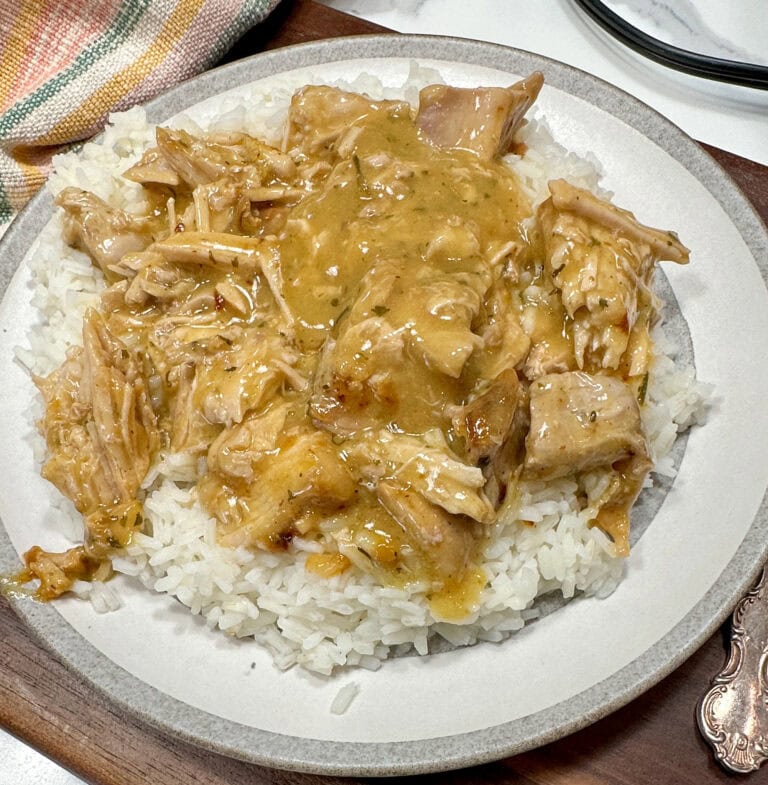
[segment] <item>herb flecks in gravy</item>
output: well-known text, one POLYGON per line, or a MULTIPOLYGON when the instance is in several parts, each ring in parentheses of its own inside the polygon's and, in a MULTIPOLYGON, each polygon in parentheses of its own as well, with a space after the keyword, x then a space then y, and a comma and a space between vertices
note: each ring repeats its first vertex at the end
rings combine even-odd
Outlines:
POLYGON ((210 133, 197 138, 179 130, 157 129, 157 143, 125 176, 143 185, 151 210, 133 217, 71 187, 59 195, 69 242, 87 252, 111 285, 85 317, 83 342, 51 376, 37 380, 47 407, 40 425, 50 452, 42 473, 75 503, 87 522, 85 544, 65 554, 29 551, 24 577, 41 579, 40 598, 51 598, 70 588, 73 579, 107 574, 109 561, 141 527, 144 476, 163 458, 182 455, 201 504, 216 520, 221 545, 286 550, 297 537, 317 543, 306 570, 327 579, 356 567, 391 585, 422 584, 437 619, 460 620, 472 612, 485 583, 480 552, 502 508, 513 503, 516 481, 603 474, 599 498, 581 495, 620 553, 628 552, 629 510, 651 465, 639 415, 653 349, 648 332, 656 315, 649 283, 657 260, 687 261, 687 252, 674 235, 642 227, 632 215, 562 180, 550 183, 551 197, 535 210, 503 156, 543 82, 538 73, 509 88, 424 88, 418 111, 400 101, 376 101, 329 87, 305 87, 293 96, 282 150, 241 133, 210 133))

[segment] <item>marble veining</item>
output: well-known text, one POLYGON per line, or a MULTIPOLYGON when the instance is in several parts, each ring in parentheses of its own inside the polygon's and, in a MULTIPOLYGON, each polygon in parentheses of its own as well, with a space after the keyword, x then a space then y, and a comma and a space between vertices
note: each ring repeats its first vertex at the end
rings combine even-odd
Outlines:
MULTIPOLYGON (((490 41, 548 56, 589 72, 621 88, 655 108, 696 139, 768 165, 768 91, 730 85, 684 74, 650 61, 621 44, 590 20, 573 0, 473 0, 472 4, 464 0, 319 0, 329 6, 404 33, 448 35, 490 41)), ((768 2, 764 0, 740 0, 731 3, 720 0, 605 0, 608 7, 645 32, 677 46, 728 59, 768 63, 768 50, 763 42, 768 25, 768 2)))
POLYGON ((606 4, 626 20, 650 35, 684 49, 726 59, 757 63, 768 63, 768 57, 752 44, 753 31, 762 29, 764 34, 766 27, 755 23, 765 13, 756 7, 748 25, 738 19, 736 25, 726 25, 733 9, 720 2, 715 5, 699 0, 695 3, 690 0, 615 0, 606 4))

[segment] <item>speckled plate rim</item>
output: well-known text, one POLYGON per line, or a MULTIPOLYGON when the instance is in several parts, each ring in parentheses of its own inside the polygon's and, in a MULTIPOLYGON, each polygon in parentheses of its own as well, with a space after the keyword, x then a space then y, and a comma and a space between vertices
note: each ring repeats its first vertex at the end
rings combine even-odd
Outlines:
MULTIPOLYGON (((120 707, 163 731, 212 751, 270 767, 325 774, 367 776, 412 774, 452 769, 496 760, 547 743, 591 724, 634 699, 674 670, 714 632, 754 580, 768 553, 768 496, 766 492, 748 533, 716 583, 675 627, 646 652, 607 679, 565 701, 526 717, 470 733, 415 741, 380 743, 329 742, 295 737, 259 730, 211 715, 164 694, 115 665, 75 631, 52 607, 12 599, 13 607, 48 649, 120 707)), ((156 123, 205 99, 245 83, 298 68, 341 60, 398 57, 435 59, 486 66, 521 75, 536 69, 546 70, 548 84, 576 96, 627 123, 676 159, 710 192, 730 218, 753 255, 764 282, 768 281, 768 233, 750 203, 728 176, 695 142, 654 110, 615 87, 562 63, 523 51, 472 40, 427 36, 372 35, 314 42, 260 54, 207 73, 169 91, 146 105, 149 120, 156 123)), ((0 244, 0 294, 4 294, 16 268, 52 211, 52 198, 44 191, 33 200, 11 226, 0 244)), ((11 569, 19 557, 0 526, 0 569, 11 569)))

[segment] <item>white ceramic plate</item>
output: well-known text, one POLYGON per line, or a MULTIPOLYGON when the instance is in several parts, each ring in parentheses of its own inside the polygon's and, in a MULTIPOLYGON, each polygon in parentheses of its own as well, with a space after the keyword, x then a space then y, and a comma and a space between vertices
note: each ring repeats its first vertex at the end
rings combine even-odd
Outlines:
MULTIPOLYGON (((693 253, 690 267, 667 266, 666 273, 689 330, 699 379, 715 384, 717 399, 708 424, 691 432, 676 481, 631 554, 625 581, 608 600, 577 600, 499 645, 485 644, 421 658, 409 657, 388 661, 378 672, 358 671, 323 680, 296 669, 280 673, 257 646, 213 633, 170 598, 152 595, 121 579, 125 607, 115 614, 96 615, 87 603, 66 599, 49 606, 17 601, 16 609, 59 656, 122 706, 166 730, 223 753, 277 767, 338 774, 390 774, 445 769, 495 759, 555 739, 619 707, 666 675, 709 636, 748 586, 766 555, 768 532, 763 498, 768 484, 768 417, 764 338, 768 333, 768 295, 764 281, 768 246, 764 228, 746 200, 701 148, 652 110, 591 76, 534 55, 487 44, 439 38, 379 36, 321 42, 265 54, 195 79, 148 105, 151 121, 163 121, 182 109, 193 116, 206 112, 205 100, 257 80, 289 80, 297 85, 317 79, 349 78, 365 68, 390 85, 403 83, 411 59, 440 70, 447 82, 458 85, 505 84, 538 68, 548 82, 537 104, 560 142, 581 155, 592 150, 604 164, 617 203, 632 208, 644 223, 675 228, 693 253), (346 714, 334 716, 328 710, 339 689, 354 680, 361 690, 346 714)), ((12 356, 34 318, 29 302, 28 271, 23 263, 8 284, 0 310, 0 373, 4 381, 0 466, 0 570, 14 570, 20 552, 39 542, 50 548, 67 545, 55 532, 51 503, 54 491, 35 471, 24 412, 33 386, 12 356)), ((42 194, 25 212, 4 239, 2 257, 7 279, 50 214, 50 198, 42 194)))

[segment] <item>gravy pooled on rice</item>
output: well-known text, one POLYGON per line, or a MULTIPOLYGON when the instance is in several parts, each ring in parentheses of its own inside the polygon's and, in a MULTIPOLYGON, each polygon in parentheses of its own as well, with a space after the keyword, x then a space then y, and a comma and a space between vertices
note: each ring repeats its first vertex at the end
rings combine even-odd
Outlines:
POLYGON ((40 578, 39 597, 49 600, 68 590, 78 577, 108 578, 111 561, 143 526, 144 477, 163 456, 182 454, 195 458, 194 488, 198 502, 216 520, 218 544, 233 548, 285 552, 296 537, 314 544, 305 569, 325 579, 358 569, 387 587, 423 583, 435 619, 461 621, 473 611, 486 581, 481 551, 520 482, 573 479, 582 507, 595 509, 593 524, 609 535, 619 556, 629 552, 629 512, 652 465, 640 414, 654 352, 649 332, 658 317, 650 283, 657 260, 686 263, 689 255, 674 233, 643 227, 633 215, 560 178, 549 182, 550 197, 535 208, 502 154, 523 148, 515 136, 544 81, 538 72, 507 89, 425 86, 416 112, 404 101, 378 100, 326 86, 303 87, 292 98, 281 150, 243 133, 157 129, 156 145, 123 175, 142 186, 152 209, 140 217, 111 207, 93 194, 70 186, 58 195, 69 243, 86 252, 109 284, 96 307, 84 314, 82 347, 71 348, 62 366, 37 382, 47 407, 39 426, 49 450, 42 474, 73 502, 85 520, 85 543, 61 555, 34 548, 25 555, 27 580, 40 578))

